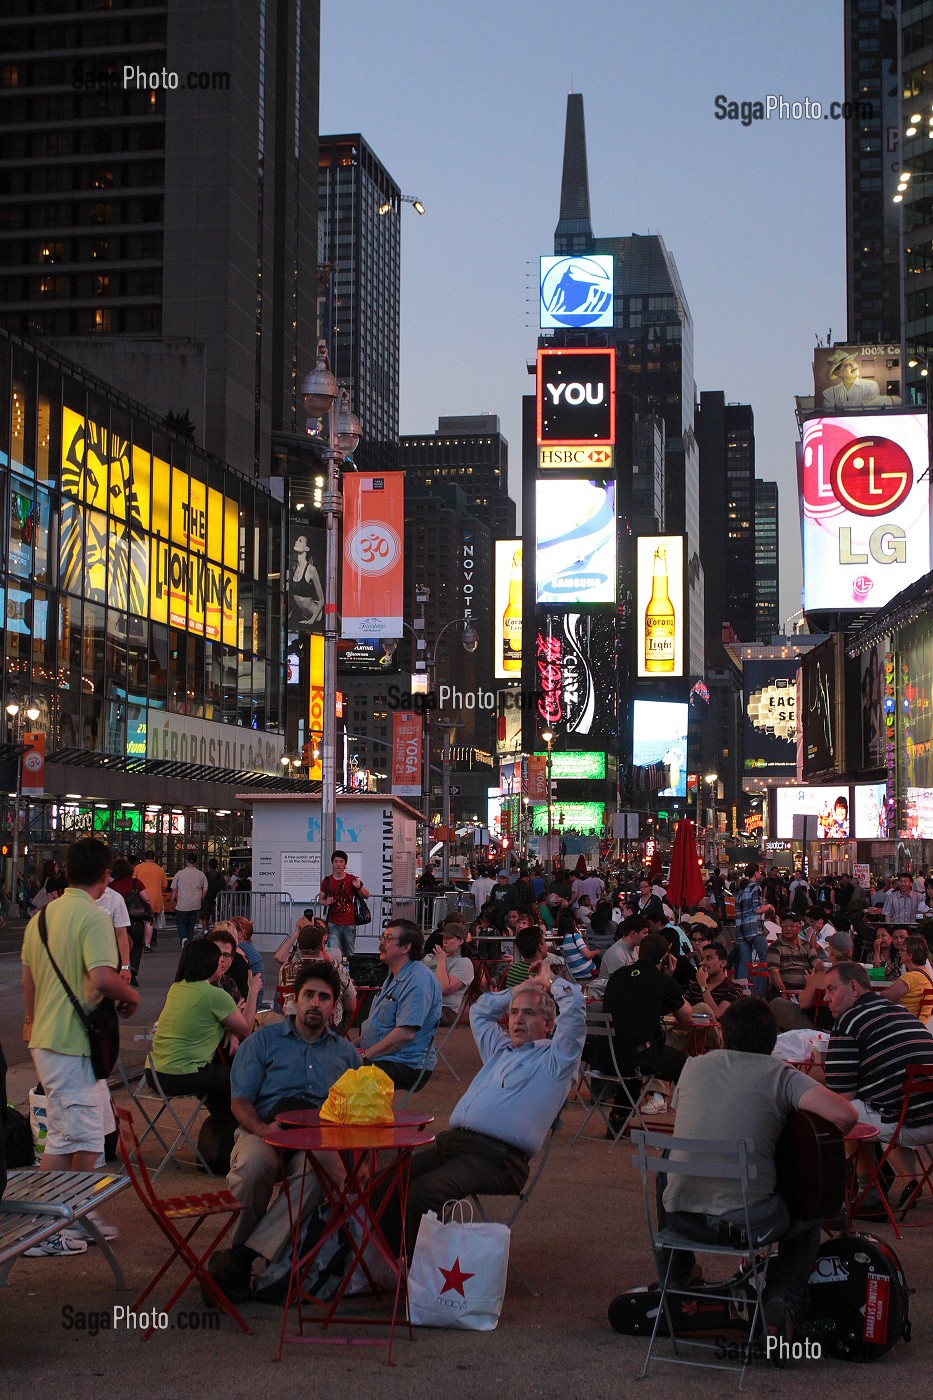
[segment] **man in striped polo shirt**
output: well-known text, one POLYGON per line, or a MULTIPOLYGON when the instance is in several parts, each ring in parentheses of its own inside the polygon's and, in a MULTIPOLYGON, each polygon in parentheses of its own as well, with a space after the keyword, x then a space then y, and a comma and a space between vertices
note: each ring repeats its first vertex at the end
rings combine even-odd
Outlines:
MULTIPOLYGON (((860 1121, 878 1127, 881 1143, 890 1141, 900 1114, 907 1065, 920 1064, 933 1068, 933 1037, 917 1018, 900 1005, 885 1000, 872 990, 868 971, 857 962, 836 963, 826 974, 825 1001, 835 1019, 825 1063, 825 1085, 854 1102, 860 1121)), ((890 1159, 897 1177, 907 1179, 902 1189, 895 1184, 892 1206, 904 1210, 919 1194, 914 1153, 910 1149, 933 1141, 933 1095, 919 1095, 912 1099, 897 1148, 890 1159)), ((858 1164, 860 1184, 864 1185, 870 1175, 871 1161, 865 1154, 858 1164)), ((864 1201, 869 1211, 882 1203, 869 1197, 864 1201)))

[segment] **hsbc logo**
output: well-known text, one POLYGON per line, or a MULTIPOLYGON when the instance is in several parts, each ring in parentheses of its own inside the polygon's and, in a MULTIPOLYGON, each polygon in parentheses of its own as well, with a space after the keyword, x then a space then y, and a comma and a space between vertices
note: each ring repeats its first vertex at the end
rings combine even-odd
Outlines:
POLYGON ((605 401, 606 387, 603 383, 594 384, 570 383, 547 383, 545 388, 553 403, 559 404, 562 394, 566 403, 570 405, 577 405, 585 402, 592 405, 599 405, 605 401))
POLYGON ((589 349, 539 349, 537 369, 537 397, 538 443, 542 445, 587 446, 611 447, 615 437, 615 352, 609 348, 589 349))

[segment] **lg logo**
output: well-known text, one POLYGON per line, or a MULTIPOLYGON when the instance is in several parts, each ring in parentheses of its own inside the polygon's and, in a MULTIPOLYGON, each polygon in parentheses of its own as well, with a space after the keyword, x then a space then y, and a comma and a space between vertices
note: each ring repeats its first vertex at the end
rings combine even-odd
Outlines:
POLYGON ((589 383, 548 383, 544 386, 553 405, 558 405, 563 397, 564 402, 571 406, 576 406, 585 402, 595 406, 605 402, 605 385, 601 381, 595 384, 589 383))

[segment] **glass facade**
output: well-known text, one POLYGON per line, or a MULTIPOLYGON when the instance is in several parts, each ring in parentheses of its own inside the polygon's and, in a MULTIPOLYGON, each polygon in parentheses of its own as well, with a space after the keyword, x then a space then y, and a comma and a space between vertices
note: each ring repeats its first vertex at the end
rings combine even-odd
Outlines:
POLYGON ((164 429, 153 416, 14 338, 0 333, 0 487, 3 545, 0 555, 0 591, 5 621, 2 702, 33 700, 42 714, 34 727, 47 735, 47 751, 83 749, 98 753, 145 757, 147 732, 160 712, 272 733, 281 730, 283 673, 282 506, 257 482, 241 476, 164 429))

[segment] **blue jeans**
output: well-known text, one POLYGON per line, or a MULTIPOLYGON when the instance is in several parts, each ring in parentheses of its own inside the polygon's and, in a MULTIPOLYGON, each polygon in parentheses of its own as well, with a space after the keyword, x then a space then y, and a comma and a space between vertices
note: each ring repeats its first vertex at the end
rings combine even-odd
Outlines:
POLYGON ((739 963, 735 975, 737 980, 747 979, 749 962, 754 960, 759 961, 767 961, 767 940, 762 932, 751 936, 736 934, 736 943, 739 953, 739 963))
POLYGON ((182 945, 194 935, 195 923, 199 914, 199 908, 187 911, 175 910, 175 918, 179 939, 182 945))
POLYGON ((356 937, 356 925, 340 925, 328 922, 327 927, 328 932, 327 945, 328 950, 337 953, 348 959, 354 953, 356 937))

